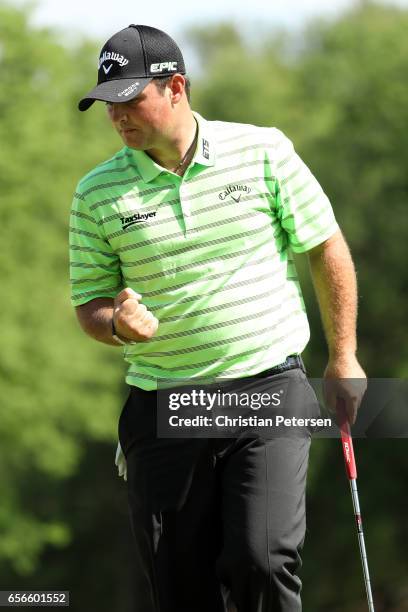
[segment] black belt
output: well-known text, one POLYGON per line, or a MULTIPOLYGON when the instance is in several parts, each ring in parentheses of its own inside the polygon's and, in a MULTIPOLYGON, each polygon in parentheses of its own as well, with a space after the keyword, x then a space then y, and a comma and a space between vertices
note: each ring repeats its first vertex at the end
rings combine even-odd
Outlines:
POLYGON ((289 355, 283 363, 277 365, 267 370, 261 372, 257 374, 249 376, 249 378, 263 378, 297 368, 301 368, 304 373, 306 373, 305 367, 302 359, 300 355, 289 355))
MULTIPOLYGON (((283 363, 277 365, 269 369, 253 375, 245 376, 244 379, 260 378, 265 378, 269 376, 277 374, 293 369, 300 368, 306 375, 306 370, 302 359, 300 355, 289 355, 283 363)), ((142 391, 140 388, 130 385, 130 393, 134 392, 134 393, 142 391)), ((243 379, 227 379, 227 384, 232 383, 240 383, 243 379)), ((211 384, 220 384, 220 381, 217 381, 211 384)), ((194 384, 194 380, 193 378, 189 384, 194 384)), ((189 385, 186 382, 185 385, 189 385)), ((151 393, 150 391, 147 393, 151 393)))

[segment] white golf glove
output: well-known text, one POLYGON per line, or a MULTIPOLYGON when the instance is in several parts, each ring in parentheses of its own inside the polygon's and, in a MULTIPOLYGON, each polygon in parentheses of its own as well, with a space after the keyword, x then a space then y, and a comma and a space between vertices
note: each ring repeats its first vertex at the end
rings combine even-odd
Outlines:
POLYGON ((118 476, 121 477, 123 476, 124 480, 127 481, 127 463, 121 447, 120 442, 118 442, 115 459, 115 465, 117 466, 118 470, 118 476))

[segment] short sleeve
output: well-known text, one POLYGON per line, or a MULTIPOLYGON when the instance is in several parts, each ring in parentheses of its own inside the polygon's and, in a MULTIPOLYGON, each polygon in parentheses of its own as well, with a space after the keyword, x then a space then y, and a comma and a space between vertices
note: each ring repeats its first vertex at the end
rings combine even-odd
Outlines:
POLYGON ((292 142, 281 132, 277 129, 278 137, 274 157, 275 193, 277 210, 281 225, 287 235, 290 247, 294 252, 301 253, 309 250, 325 241, 339 229, 329 200, 317 180, 295 151, 292 142))
POLYGON ((86 199, 78 190, 74 196, 71 209, 69 234, 70 264, 71 301, 74 306, 78 306, 98 297, 115 297, 122 288, 122 279, 119 258, 103 235, 101 229, 101 224, 95 217, 87 204, 86 199))

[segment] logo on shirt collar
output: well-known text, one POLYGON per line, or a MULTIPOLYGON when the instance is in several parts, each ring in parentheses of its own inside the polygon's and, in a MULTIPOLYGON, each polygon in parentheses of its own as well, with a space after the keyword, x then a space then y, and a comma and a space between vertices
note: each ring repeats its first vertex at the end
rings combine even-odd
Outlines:
POLYGON ((202 156, 208 160, 210 155, 209 152, 209 142, 205 139, 203 137, 202 142, 202 156))
POLYGON ((230 195, 233 200, 238 204, 240 200, 243 193, 248 194, 251 192, 251 188, 246 185, 234 184, 236 185, 228 185, 227 189, 219 193, 219 199, 223 201, 230 195))
POLYGON ((136 213, 130 216, 119 218, 121 219, 122 229, 126 230, 133 225, 146 222, 149 219, 156 216, 156 211, 148 213, 136 213))

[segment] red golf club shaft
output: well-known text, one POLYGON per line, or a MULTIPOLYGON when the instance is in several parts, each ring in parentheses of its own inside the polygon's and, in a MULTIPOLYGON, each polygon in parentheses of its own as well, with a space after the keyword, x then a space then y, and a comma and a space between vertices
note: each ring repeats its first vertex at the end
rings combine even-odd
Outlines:
POLYGON ((369 574, 368 563, 365 545, 362 521, 360 510, 359 500, 356 481, 357 477, 357 472, 352 439, 350 428, 345 408, 344 400, 338 399, 337 408, 345 464, 347 476, 349 480, 357 529, 360 552, 369 610, 369 612, 375 612, 369 574))

